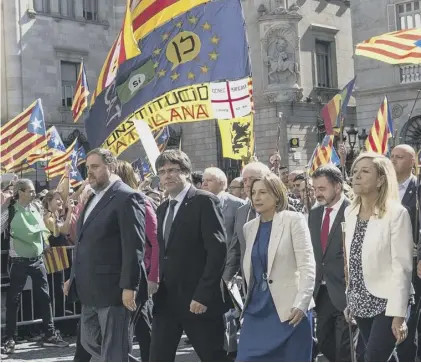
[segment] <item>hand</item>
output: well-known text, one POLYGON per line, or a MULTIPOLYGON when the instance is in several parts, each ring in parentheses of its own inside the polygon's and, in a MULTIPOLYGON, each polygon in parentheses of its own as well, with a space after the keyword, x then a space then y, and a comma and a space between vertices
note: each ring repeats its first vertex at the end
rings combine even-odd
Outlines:
POLYGON ((72 213, 75 205, 75 201, 73 199, 69 198, 67 202, 68 212, 68 213, 72 213))
POLYGON ((341 158, 345 158, 347 153, 346 148, 344 143, 342 143, 339 145, 339 149, 338 151, 339 155, 341 158))
POLYGON ((11 200, 13 197, 13 192, 12 190, 8 190, 3 192, 1 192, 1 206, 3 206, 3 208, 8 208, 9 205, 11 200))
POLYGON ((303 311, 297 308, 293 308, 291 311, 291 313, 287 320, 289 320, 289 324, 294 326, 295 327, 300 323, 304 316, 305 315, 303 311))
POLYGON ((159 284, 155 282, 151 281, 148 280, 147 285, 148 283, 148 296, 151 296, 157 292, 159 284))
POLYGON ((405 340, 408 334, 408 328, 404 318, 400 317, 394 317, 392 323, 392 331, 397 341, 396 344, 399 344, 405 340))
POLYGON ((349 309, 350 308, 346 307, 343 313, 344 313, 344 316, 347 323, 351 323, 352 325, 356 325, 356 322, 352 315, 352 314, 349 309))
POLYGON ((72 168, 70 163, 66 163, 65 166, 65 171, 64 175, 68 177, 70 172, 72 171, 72 168))
POLYGON ((417 265, 417 275, 421 280, 421 261, 419 261, 417 265))
POLYGON ((66 282, 65 280, 63 287, 63 291, 64 295, 66 295, 67 296, 69 291, 70 281, 71 280, 67 280, 66 282))
POLYGON ((124 305, 127 309, 131 311, 135 311, 136 309, 136 304, 135 300, 136 296, 136 292, 132 290, 124 289, 123 288, 122 297, 122 301, 124 305))
POLYGON ((207 307, 194 300, 192 300, 190 306, 190 312, 194 313, 195 314, 201 314, 206 312, 207 311, 207 307))

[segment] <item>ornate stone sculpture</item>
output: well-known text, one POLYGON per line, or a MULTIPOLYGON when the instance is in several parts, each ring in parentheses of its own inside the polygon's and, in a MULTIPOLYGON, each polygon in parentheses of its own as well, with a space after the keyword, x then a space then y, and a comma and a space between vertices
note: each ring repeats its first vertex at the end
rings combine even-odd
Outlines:
POLYGON ((268 70, 269 84, 296 84, 298 81, 298 65, 295 61, 294 56, 295 53, 293 48, 284 37, 276 38, 268 45, 268 70))

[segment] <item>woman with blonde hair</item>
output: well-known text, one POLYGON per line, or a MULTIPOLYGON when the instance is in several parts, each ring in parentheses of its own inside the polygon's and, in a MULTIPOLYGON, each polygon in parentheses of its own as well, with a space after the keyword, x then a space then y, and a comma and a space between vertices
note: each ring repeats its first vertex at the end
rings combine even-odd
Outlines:
POLYGON ((251 198, 252 204, 259 216, 244 225, 244 234, 246 241, 246 247, 243 263, 244 274, 248 288, 244 311, 244 322, 241 330, 237 361, 311 361, 312 353, 312 341, 311 320, 307 313, 314 305, 312 297, 315 281, 315 263, 310 235, 305 218, 301 213, 288 211, 287 188, 275 174, 271 173, 254 180, 251 186, 251 198))
POLYGON ((354 201, 345 211, 345 250, 349 281, 347 290, 348 306, 345 312, 347 319, 355 318, 366 346, 365 361, 388 361, 396 345, 402 342, 407 336, 406 318, 411 291, 413 239, 409 214, 399 201, 397 178, 391 161, 383 155, 367 152, 359 155, 352 166, 354 201))

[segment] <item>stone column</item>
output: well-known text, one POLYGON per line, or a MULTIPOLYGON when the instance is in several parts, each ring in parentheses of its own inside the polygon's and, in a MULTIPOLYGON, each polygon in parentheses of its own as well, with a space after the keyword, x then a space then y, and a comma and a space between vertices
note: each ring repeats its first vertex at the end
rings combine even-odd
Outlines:
POLYGON ((50 8, 51 14, 57 15, 55 14, 60 14, 60 6, 59 1, 61 0, 50 0, 50 8))
POLYGON ((83 0, 75 0, 74 11, 75 11, 75 15, 76 19, 82 20, 83 18, 83 0))

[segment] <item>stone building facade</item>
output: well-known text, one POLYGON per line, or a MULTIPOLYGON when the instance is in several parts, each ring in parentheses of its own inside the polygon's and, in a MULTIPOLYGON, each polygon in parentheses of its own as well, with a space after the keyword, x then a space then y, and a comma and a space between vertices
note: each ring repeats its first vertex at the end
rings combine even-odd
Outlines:
MULTIPOLYGON (((305 167, 321 135, 318 131, 318 117, 321 107, 354 77, 353 51, 349 2, 343 0, 241 0, 245 15, 252 65, 255 108, 255 132, 257 157, 266 164, 276 148, 278 136, 282 164, 287 164, 292 169, 305 167), (299 138, 299 147, 291 148, 288 142, 293 138, 299 138)), ((65 139, 72 139, 75 128, 84 135, 83 122, 73 124, 70 108, 78 67, 83 57, 89 84, 92 91, 105 58, 122 23, 125 0, 7 0, 1 3, 1 118, 2 124, 11 119, 37 98, 42 98, 47 125, 56 125, 65 139)), ((238 172, 239 164, 222 158, 216 121, 174 126, 173 134, 181 138, 182 149, 191 156, 195 169, 202 169, 210 165, 218 165, 229 171, 232 177, 238 172)), ((355 106, 351 103, 346 116, 346 125, 355 123, 355 106)), ((140 147, 134 146, 124 157, 133 160, 140 154, 140 147)))
MULTIPOLYGON (((397 134, 396 143, 408 143, 417 148, 421 148, 421 94, 419 90, 421 83, 421 65, 408 65, 396 66, 363 57, 355 57, 354 62, 357 79, 357 88, 355 94, 357 105, 357 116, 359 128, 367 128, 367 133, 374 121, 384 96, 388 96, 392 116, 397 134)), ((416 27, 421 27, 421 2, 404 0, 378 0, 374 1, 352 0, 350 5, 352 17, 352 29, 354 45, 372 37, 392 31, 416 27)))

